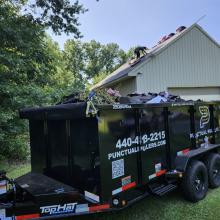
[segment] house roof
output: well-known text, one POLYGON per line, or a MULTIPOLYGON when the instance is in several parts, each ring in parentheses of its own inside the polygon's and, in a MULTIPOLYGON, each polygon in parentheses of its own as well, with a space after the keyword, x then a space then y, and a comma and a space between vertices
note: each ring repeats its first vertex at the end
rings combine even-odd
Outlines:
POLYGON ((139 59, 135 61, 130 61, 124 64, 117 69, 112 73, 109 75, 104 79, 92 87, 92 89, 102 88, 103 87, 111 84, 117 81, 120 81, 133 76, 134 78, 134 75, 130 74, 132 70, 136 69, 138 67, 152 58, 150 57, 154 57, 159 54, 187 33, 194 28, 197 28, 204 34, 215 44, 219 47, 220 47, 220 46, 203 28, 197 24, 194 24, 189 27, 185 29, 181 32, 180 33, 176 33, 174 36, 160 44, 159 44, 152 48, 147 51, 147 55, 143 56, 139 59))

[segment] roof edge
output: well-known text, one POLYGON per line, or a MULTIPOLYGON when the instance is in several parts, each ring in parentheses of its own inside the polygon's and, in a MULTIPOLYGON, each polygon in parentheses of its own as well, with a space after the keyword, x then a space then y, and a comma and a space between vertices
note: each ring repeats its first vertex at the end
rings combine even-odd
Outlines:
POLYGON ((135 77, 133 76, 126 75, 124 76, 119 78, 113 81, 107 83, 100 86, 97 86, 95 85, 90 88, 90 90, 103 89, 101 88, 106 87, 111 86, 115 84, 123 81, 126 80, 133 78, 135 77))
POLYGON ((220 48, 220 44, 205 31, 201 26, 196 23, 195 23, 180 33, 176 38, 172 40, 166 45, 157 51, 153 52, 154 51, 150 52, 150 54, 149 59, 147 59, 141 63, 136 65, 128 74, 119 78, 114 81, 114 80, 105 84, 105 82, 104 81, 111 77, 117 70, 115 71, 105 78, 98 83, 93 86, 92 89, 94 89, 101 88, 105 86, 116 82, 120 82, 122 80, 126 78, 131 77, 137 76, 137 70, 147 63, 148 62, 154 57, 158 55, 184 36, 194 28, 196 28, 200 31, 210 40, 219 48, 220 48))
POLYGON ((173 40, 165 46, 160 49, 154 53, 153 53, 151 57, 148 57, 150 58, 144 61, 144 62, 139 65, 138 65, 129 73, 127 74, 130 76, 137 76, 137 73, 135 73, 136 70, 140 68, 144 65, 151 60, 151 58, 156 56, 163 52, 165 50, 172 45, 177 41, 187 34, 189 32, 194 28, 197 28, 207 37, 218 47, 220 48, 220 44, 205 31, 201 26, 196 23, 193 24, 179 35, 176 39, 173 40))
POLYGON ((203 29, 200 25, 196 24, 195 26, 202 32, 215 44, 216 44, 216 47, 217 45, 220 49, 220 44, 216 41, 218 40, 216 40, 209 34, 208 33, 208 32, 203 29))

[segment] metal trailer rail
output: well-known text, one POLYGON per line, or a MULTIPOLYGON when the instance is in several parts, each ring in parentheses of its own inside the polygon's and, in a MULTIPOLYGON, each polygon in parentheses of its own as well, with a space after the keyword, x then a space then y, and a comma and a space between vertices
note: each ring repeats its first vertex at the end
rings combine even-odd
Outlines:
POLYGON ((149 195, 161 196, 177 188, 180 182, 184 194, 187 199, 194 202, 201 200, 205 197, 209 186, 213 188, 220 186, 220 158, 219 154, 220 140, 220 102, 184 102, 182 103, 145 104, 131 104, 104 105, 96 106, 98 114, 86 115, 88 108, 86 103, 65 104, 49 107, 25 109, 20 111, 20 118, 29 119, 31 151, 31 172, 14 180, 9 180, 4 172, 0 172, 0 219, 14 219, 18 220, 29 219, 52 219, 108 211, 116 211, 125 208, 149 195))

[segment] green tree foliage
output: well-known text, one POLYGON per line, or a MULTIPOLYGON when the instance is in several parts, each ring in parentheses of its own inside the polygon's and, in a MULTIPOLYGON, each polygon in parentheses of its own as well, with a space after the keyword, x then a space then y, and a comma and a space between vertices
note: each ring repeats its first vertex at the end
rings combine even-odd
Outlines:
POLYGON ((83 6, 84 5, 80 4, 78 0, 73 3, 72 3, 68 0, 35 0, 35 1, 31 6, 31 8, 36 9, 40 9, 33 17, 35 21, 46 27, 51 27, 54 32, 58 34, 62 32, 68 33, 66 34, 73 33, 77 38, 82 36, 81 35, 78 29, 79 24, 77 16, 87 11, 83 6))
POLYGON ((86 86, 86 82, 98 82, 116 69, 122 64, 127 61, 128 55, 121 49, 120 49, 118 45, 114 43, 111 43, 104 45, 94 40, 87 42, 83 42, 79 40, 68 40, 65 45, 64 52, 64 58, 66 66, 66 70, 74 75, 78 80, 79 89, 84 89, 86 86))
POLYGON ((9 2, 9 1, 13 4, 17 6, 22 6, 22 12, 27 18, 33 22, 42 26, 48 28, 48 27, 52 29, 54 33, 59 34, 64 33, 69 34, 69 33, 73 34, 76 39, 82 36, 78 28, 80 24, 78 20, 78 16, 88 11, 83 6, 78 0, 73 1, 67 0, 0 0, 0 2, 5 2, 3 1, 9 2))
POLYGON ((21 0, 0 0, 0 37, 1 41, 0 48, 0 145, 0 158, 2 157, 17 159, 24 159, 27 155, 27 145, 28 141, 27 128, 27 123, 19 118, 18 110, 27 107, 50 105, 60 101, 61 97, 75 91, 83 91, 92 83, 100 80, 113 71, 119 66, 126 61, 129 55, 120 49, 118 45, 114 43, 103 45, 93 40, 86 43, 79 40, 70 40, 66 42, 64 52, 60 51, 58 45, 45 35, 45 27, 51 27, 55 33, 59 33, 63 31, 67 33, 73 33, 75 37, 79 36, 77 15, 85 11, 78 1, 74 4, 70 4, 69 0, 37 0, 33 1, 21 0), (30 10, 36 10, 40 8, 40 13, 36 14, 30 10), (31 8, 27 5, 31 2, 31 8))
POLYGON ((75 81, 76 81, 73 74, 72 73, 65 70, 65 65, 64 60, 63 53, 59 48, 58 44, 52 41, 53 40, 49 37, 45 37, 44 40, 46 46, 47 54, 50 55, 51 61, 50 66, 51 64, 52 68, 49 73, 50 75, 50 85, 46 87, 48 87, 48 97, 51 97, 51 100, 48 100, 50 104, 60 100, 60 98, 72 92, 74 87, 75 87, 75 81))
POLYGON ((27 150, 24 143, 27 142, 26 129, 24 121, 19 119, 18 114, 18 109, 29 106, 44 105, 51 103, 60 97, 58 97, 64 87, 65 77, 69 77, 62 70, 62 66, 57 67, 57 63, 61 62, 62 53, 58 52, 57 45, 53 44, 49 39, 45 37, 44 31, 41 26, 30 21, 28 17, 20 15, 20 7, 8 1, 3 1, 0 6, 0 37, 1 41, 0 48, 0 125, 0 154, 7 157, 18 158, 25 158, 27 150))
POLYGON ((85 56, 83 48, 83 44, 81 41, 77 40, 69 40, 65 43, 64 50, 64 55, 63 53, 64 58, 65 68, 66 72, 71 73, 74 77, 74 84, 75 84, 73 93, 74 92, 79 91, 81 91, 85 89, 86 82, 87 83, 85 78, 84 71, 85 67, 84 66, 84 62, 85 56))

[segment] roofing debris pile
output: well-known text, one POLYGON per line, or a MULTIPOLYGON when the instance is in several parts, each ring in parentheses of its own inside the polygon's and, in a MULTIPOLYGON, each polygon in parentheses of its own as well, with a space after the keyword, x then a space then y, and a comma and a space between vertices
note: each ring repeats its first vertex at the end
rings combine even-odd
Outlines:
POLYGON ((75 103, 91 101, 96 105, 107 104, 114 104, 119 103, 119 97, 121 97, 120 93, 118 91, 110 89, 106 90, 107 89, 100 89, 97 91, 91 91, 89 94, 89 95, 86 93, 82 93, 76 92, 71 94, 67 96, 64 96, 62 101, 58 103, 56 105, 63 104, 75 103))
POLYGON ((123 96, 116 90, 114 90, 110 88, 111 89, 101 89, 95 92, 95 91, 90 92, 88 97, 85 94, 75 93, 65 97, 63 101, 57 104, 64 104, 82 102, 88 101, 92 101, 92 103, 96 105, 109 104, 149 104, 158 103, 177 102, 181 102, 192 101, 190 100, 185 100, 176 95, 173 95, 167 92, 153 93, 136 93, 128 94, 127 96, 123 96))
POLYGON ((175 102, 183 102, 187 101, 183 99, 176 95, 173 95, 167 92, 153 93, 149 92, 148 94, 144 93, 140 94, 136 93, 129 94, 125 97, 121 97, 119 100, 120 104, 149 104, 158 103, 175 102))
POLYGON ((111 89, 99 89, 99 90, 95 92, 95 94, 92 98, 92 102, 97 105, 106 104, 114 104, 119 103, 120 97, 121 99, 121 93, 120 95, 119 91, 111 89))

